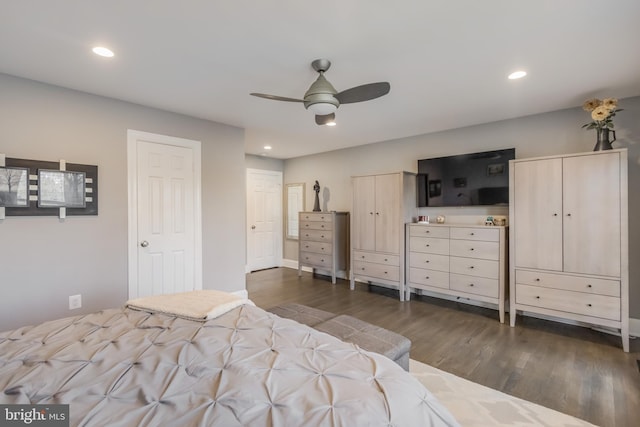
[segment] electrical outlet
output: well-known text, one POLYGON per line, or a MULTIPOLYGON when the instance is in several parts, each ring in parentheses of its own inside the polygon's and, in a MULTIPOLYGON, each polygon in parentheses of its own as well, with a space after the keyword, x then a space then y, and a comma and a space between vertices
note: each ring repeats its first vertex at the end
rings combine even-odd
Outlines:
POLYGON ((82 299, 81 294, 79 294, 75 295, 69 296, 69 310, 73 310, 76 309, 81 308, 82 304, 82 299))

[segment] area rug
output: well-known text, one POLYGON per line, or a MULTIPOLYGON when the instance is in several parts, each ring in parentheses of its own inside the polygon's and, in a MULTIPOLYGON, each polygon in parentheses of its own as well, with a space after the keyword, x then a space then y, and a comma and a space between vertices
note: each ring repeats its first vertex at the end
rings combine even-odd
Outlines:
POLYGON ((530 427, 550 426, 559 427, 594 427, 594 425, 582 420, 498 391, 467 380, 417 361, 410 359, 410 373, 438 398, 443 405, 446 406, 462 427, 511 427, 515 426, 530 427))

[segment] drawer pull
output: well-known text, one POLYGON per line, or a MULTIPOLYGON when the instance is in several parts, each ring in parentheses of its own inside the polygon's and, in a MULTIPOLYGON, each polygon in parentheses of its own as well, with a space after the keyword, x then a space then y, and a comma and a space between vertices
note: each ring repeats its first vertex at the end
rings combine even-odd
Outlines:
POLYGON ((325 238, 325 236, 323 235, 321 235, 321 238, 325 238))
POLYGON ((536 299, 540 299, 540 296, 536 296, 536 299))
POLYGON ((388 274, 387 270, 386 272, 385 270, 384 274, 388 274))
POLYGON ((360 257, 363 259, 365 259, 365 256, 363 255, 360 257))
POLYGON ((429 263, 431 261, 427 260, 426 259, 425 263, 429 263))
POLYGON ((471 232, 470 235, 473 236, 476 234, 473 232, 471 232))
POLYGON ((425 233, 429 234, 430 232, 430 230, 426 230, 425 233))
POLYGON ((536 282, 540 282, 542 280, 540 278, 536 278, 535 280, 536 282))
POLYGON ((426 276, 425 279, 427 279, 427 280, 431 278, 428 276, 426 276))
POLYGON ((325 262, 325 260, 323 259, 321 259, 321 262, 325 262))
POLYGON ((428 244, 424 245, 427 247, 430 247, 430 245, 428 244))
POLYGON ((571 213, 569 213, 565 216, 570 217, 571 217, 571 213))
POLYGON ((476 268, 473 266, 468 267, 471 269, 472 269, 476 268))
POLYGON ((587 285, 588 288, 592 288, 592 285, 590 284, 587 285))
POLYGON ((366 268, 362 267, 361 270, 364 271, 365 269, 366 268))
POLYGON ((471 287, 472 287, 475 285, 472 283, 468 285, 471 287))
POLYGON ((592 304, 590 303, 586 305, 589 307, 592 307, 592 304))
POLYGON ((554 213, 553 216, 556 217, 559 215, 556 213, 554 213))
POLYGON ((470 251, 474 251, 474 248, 470 248, 470 251))
POLYGON ((385 258, 384 261, 387 262, 388 260, 389 259, 385 258))

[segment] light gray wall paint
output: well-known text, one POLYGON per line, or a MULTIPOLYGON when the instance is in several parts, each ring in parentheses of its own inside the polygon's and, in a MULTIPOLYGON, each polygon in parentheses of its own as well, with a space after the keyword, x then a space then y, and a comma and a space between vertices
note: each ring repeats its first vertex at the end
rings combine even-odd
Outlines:
POLYGON ((267 157, 245 154, 245 164, 246 168, 263 170, 278 171, 282 172, 284 169, 284 160, 271 158, 267 157))
POLYGON ((0 331, 55 318, 120 306, 127 300, 127 129, 132 129, 202 141, 203 287, 234 292, 245 289, 244 259, 245 249, 245 176, 244 133, 242 129, 74 91, 0 74, 0 151, 9 157, 53 161, 63 159, 72 163, 99 165, 99 216, 69 216, 64 222, 55 217, 8 217, 0 222, 0 331), (83 307, 78 310, 68 311, 68 295, 82 294, 83 307))
MULTIPOLYGON (((287 160, 285 164, 284 177, 285 183, 306 182, 306 198, 307 210, 313 207, 313 182, 318 179, 321 185, 321 206, 323 210, 351 210, 351 176, 404 170, 417 172, 417 159, 513 147, 516 147, 516 157, 521 158, 579 152, 591 151, 595 144, 595 131, 582 130, 581 125, 590 121, 590 115, 579 107, 549 113, 389 141, 287 160)), ((640 97, 620 99, 620 107, 624 109, 614 119, 618 139, 614 148, 628 148, 629 164, 629 220, 630 298, 630 313, 632 318, 640 318, 640 266, 636 261, 640 254, 640 223, 635 219, 640 218, 640 122, 640 97)), ((444 215, 451 217, 458 215, 508 215, 507 208, 420 208, 419 215, 444 215)), ((285 245, 284 259, 297 260, 297 243, 285 245)), ((594 226, 606 227, 606 218, 594 220, 594 226)))

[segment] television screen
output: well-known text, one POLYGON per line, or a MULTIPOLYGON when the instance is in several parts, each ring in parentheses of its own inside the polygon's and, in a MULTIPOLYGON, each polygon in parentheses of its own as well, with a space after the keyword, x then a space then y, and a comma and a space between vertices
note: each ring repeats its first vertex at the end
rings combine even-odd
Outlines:
POLYGON ((515 158, 515 148, 418 160, 417 191, 417 207, 479 206, 488 205, 508 205, 508 197, 509 175, 508 161, 515 158))

